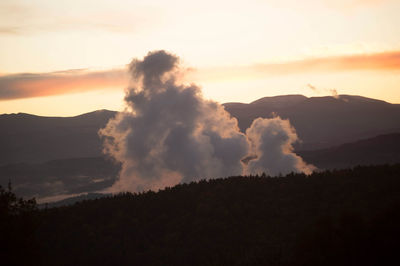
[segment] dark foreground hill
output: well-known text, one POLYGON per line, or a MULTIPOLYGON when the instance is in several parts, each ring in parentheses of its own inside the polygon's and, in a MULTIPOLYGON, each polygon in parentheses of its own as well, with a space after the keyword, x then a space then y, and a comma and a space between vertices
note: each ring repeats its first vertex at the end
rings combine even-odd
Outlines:
MULTIPOLYGON (((302 142, 296 146, 296 150, 305 150, 325 148, 376 136, 383 134, 400 132, 400 105, 358 96, 341 95, 337 98, 331 97, 314 97, 308 98, 301 95, 285 95, 287 96, 265 97, 249 104, 237 103, 227 103, 223 105, 232 116, 237 117, 241 131, 245 131, 256 117, 270 117, 277 115, 289 120, 296 129, 302 142)), ((109 119, 114 116, 116 112, 101 110, 74 117, 43 117, 25 114, 18 114, 0 115, 0 166, 11 163, 40 163, 51 160, 70 158, 91 157, 101 156, 102 144, 97 132, 104 127, 109 119)))
MULTIPOLYGON (((327 265, 399 265, 398 240, 400 236, 400 164, 390 166, 358 167, 354 169, 315 173, 309 177, 299 174, 277 178, 261 177, 233 177, 180 185, 157 192, 134 194, 128 193, 106 198, 81 202, 69 207, 52 208, 37 213, 33 230, 34 240, 20 242, 26 245, 10 251, 7 257, 19 261, 27 260, 31 266, 38 262, 42 265, 327 265)), ((21 232, 14 228, 16 237, 21 237, 21 232)))

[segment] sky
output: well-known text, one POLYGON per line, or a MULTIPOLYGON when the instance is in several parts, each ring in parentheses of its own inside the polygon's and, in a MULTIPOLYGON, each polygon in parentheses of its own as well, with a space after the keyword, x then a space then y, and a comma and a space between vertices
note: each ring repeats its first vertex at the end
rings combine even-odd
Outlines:
POLYGON ((128 84, 127 65, 135 58, 143 58, 149 51, 165 50, 178 56, 186 69, 185 81, 195 83, 201 87, 205 97, 220 102, 250 102, 262 97, 289 94, 302 94, 309 97, 342 94, 360 95, 383 100, 393 103, 400 103, 400 1, 396 0, 249 0, 245 1, 135 0, 92 1, 86 0, 57 1, 53 0, 1 0, 0 5, 0 113, 15 113, 22 112, 50 116, 70 116, 101 109, 122 110, 124 93, 128 84))

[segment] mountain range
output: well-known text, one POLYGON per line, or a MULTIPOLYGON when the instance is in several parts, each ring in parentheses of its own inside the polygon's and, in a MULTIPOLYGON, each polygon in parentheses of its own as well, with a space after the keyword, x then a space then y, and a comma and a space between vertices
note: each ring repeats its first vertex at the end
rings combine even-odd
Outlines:
MULTIPOLYGON (((238 119, 240 129, 244 131, 248 128, 253 120, 258 117, 272 117, 277 115, 284 119, 289 119, 296 130, 301 142, 296 145, 296 150, 311 150, 331 147, 350 142, 373 137, 379 135, 400 132, 400 104, 391 104, 386 102, 359 96, 340 95, 336 98, 332 97, 314 97, 308 98, 301 95, 285 95, 287 96, 265 97, 248 104, 242 103, 224 103, 225 108, 230 114, 238 119)), ((102 156, 102 144, 97 131, 106 125, 107 121, 117 113, 113 111, 100 110, 73 117, 44 117, 21 113, 0 115, 0 165, 23 162, 35 163, 58 159, 102 156)))
POLYGON ((238 119, 239 126, 242 131, 249 127, 254 119, 258 117, 263 117, 267 118, 275 116, 279 116, 284 119, 289 119, 292 125, 296 130, 301 142, 296 146, 296 150, 306 150, 326 148, 346 143, 368 138, 383 134, 400 132, 400 104, 392 104, 382 101, 359 96, 341 95, 334 97, 312 97, 308 98, 301 95, 285 95, 287 96, 265 97, 248 104, 240 103, 228 103, 224 104, 225 108, 230 114, 238 119))
MULTIPOLYGON (((10 179, 17 194, 22 196, 46 198, 61 195, 78 195, 82 193, 101 191, 114 184, 121 166, 102 155, 102 142, 97 133, 99 129, 104 127, 109 119, 117 113, 105 109, 73 117, 44 117, 21 113, 0 115, 0 145, 0 185, 6 185, 10 179)), ((332 97, 307 97, 300 95, 285 95, 287 96, 266 97, 248 104, 240 103, 225 103, 225 109, 238 119, 240 129, 244 132, 255 118, 279 116, 290 121, 296 130, 301 142, 295 145, 295 151, 307 162, 315 165, 320 169, 328 169, 352 167, 359 165, 371 165, 400 162, 400 105, 358 96, 340 95, 336 98, 332 97)))
POLYGON ((0 115, 0 145, 1 149, 0 154, 0 164, 27 162, 32 163, 43 162, 51 160, 81 157, 95 157, 101 155, 102 148, 102 144, 97 132, 100 128, 104 127, 109 119, 114 116, 116 112, 105 110, 101 110, 73 117, 45 117, 22 113, 14 114, 6 114, 0 115))

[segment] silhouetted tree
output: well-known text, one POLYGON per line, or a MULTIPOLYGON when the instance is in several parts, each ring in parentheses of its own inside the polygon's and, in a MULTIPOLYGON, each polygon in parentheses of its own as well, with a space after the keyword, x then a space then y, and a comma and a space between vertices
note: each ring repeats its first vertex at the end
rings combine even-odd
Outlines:
POLYGON ((37 225, 36 213, 37 208, 35 199, 25 200, 22 198, 18 198, 12 191, 11 184, 9 182, 7 190, 0 186, 0 237, 1 235, 0 253, 1 263, 6 263, 2 265, 36 265, 39 261, 37 256, 37 246, 35 242, 35 232, 37 225))

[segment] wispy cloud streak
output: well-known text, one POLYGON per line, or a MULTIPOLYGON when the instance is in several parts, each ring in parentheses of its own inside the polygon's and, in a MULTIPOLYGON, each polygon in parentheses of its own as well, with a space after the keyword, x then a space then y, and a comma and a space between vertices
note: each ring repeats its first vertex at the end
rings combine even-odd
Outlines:
MULTIPOLYGON (((282 75, 298 74, 308 72, 328 72, 362 70, 389 71, 396 70, 400 70, 400 51, 387 52, 371 54, 355 55, 315 58, 279 63, 247 65, 249 66, 204 68, 190 72, 195 76, 197 81, 202 81, 225 80, 239 78, 259 78, 282 75)), ((125 69, 113 69, 101 71, 75 70, 70 70, 58 72, 33 74, 29 73, 21 73, 17 74, 0 76, 0 100, 4 100, 53 95, 109 88, 115 88, 119 89, 127 84, 128 74, 125 69)))
MULTIPOLYGON (((78 12, 66 12, 61 8, 51 4, 42 6, 34 4, 11 3, 6 1, 0 3, 0 35, 27 35, 52 32, 63 32, 68 31, 72 32, 97 30, 112 33, 117 33, 130 34, 139 30, 147 29, 155 24, 154 20, 149 21, 143 13, 152 12, 159 12, 152 9, 138 8, 134 14, 125 10, 117 10, 110 9, 106 4, 105 6, 100 3, 94 9, 83 12, 80 7, 78 12)), ((71 8, 79 8, 75 7, 72 3, 71 8)))
POLYGON ((340 71, 363 70, 400 70, 400 51, 389 51, 391 52, 386 52, 370 54, 363 54, 312 58, 301 60, 278 63, 257 64, 245 66, 229 67, 216 67, 199 70, 196 75, 200 80, 204 79, 211 80, 225 79, 227 76, 236 77, 259 77, 294 74, 308 72, 331 72, 340 71))
POLYGON ((0 76, 0 100, 9 100, 13 99, 46 96, 95 90, 111 88, 116 88, 120 89, 127 81, 127 75, 123 69, 117 69, 101 71, 89 71, 80 69, 78 70, 71 70, 47 73, 40 73, 36 74, 28 73, 23 73, 10 75, 0 76))

